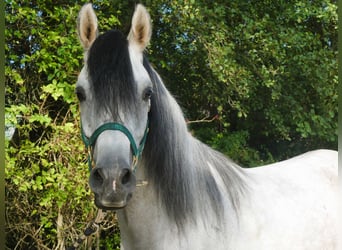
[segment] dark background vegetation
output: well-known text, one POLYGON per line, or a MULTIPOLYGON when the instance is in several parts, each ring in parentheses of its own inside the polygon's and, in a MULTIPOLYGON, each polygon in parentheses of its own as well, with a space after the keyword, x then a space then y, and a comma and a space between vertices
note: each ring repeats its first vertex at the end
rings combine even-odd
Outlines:
MULTIPOLYGON (((251 167, 285 159, 312 149, 323 148, 337 149, 337 1, 318 0, 278 1, 221 0, 217 1, 201 0, 174 1, 146 0, 145 4, 149 10, 153 21, 153 37, 147 52, 150 60, 182 107, 192 133, 206 143, 226 154, 244 167, 251 167)), ((85 2, 64 0, 26 1, 5 0, 5 51, 6 55, 5 64, 6 131, 16 126, 14 136, 6 141, 6 168, 5 172, 7 249, 64 249, 65 245, 72 243, 94 214, 95 210, 87 183, 88 173, 85 150, 80 138, 78 105, 74 93, 74 86, 79 72, 83 64, 82 51, 75 30, 78 11, 85 2)), ((99 1, 92 1, 98 16, 100 32, 115 28, 128 32, 135 1, 99 1)), ((113 214, 106 218, 106 230, 86 244, 113 250, 118 247, 119 237, 113 214), (115 237, 104 236, 115 233, 115 237)))

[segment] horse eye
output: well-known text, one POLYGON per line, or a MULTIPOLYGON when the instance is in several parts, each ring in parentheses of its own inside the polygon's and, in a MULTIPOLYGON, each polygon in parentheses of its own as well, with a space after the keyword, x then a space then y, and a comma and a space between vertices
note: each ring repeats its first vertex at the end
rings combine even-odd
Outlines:
POLYGON ((146 101, 150 99, 153 93, 153 91, 151 87, 147 87, 149 88, 145 89, 143 97, 144 100, 146 101))
POLYGON ((84 101, 86 98, 85 93, 83 88, 77 87, 75 91, 75 93, 79 101, 80 102, 84 101))

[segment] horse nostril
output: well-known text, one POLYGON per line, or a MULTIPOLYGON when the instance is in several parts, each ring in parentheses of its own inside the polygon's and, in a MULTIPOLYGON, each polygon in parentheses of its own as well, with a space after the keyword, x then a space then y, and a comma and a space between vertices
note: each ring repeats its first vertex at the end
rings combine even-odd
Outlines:
POLYGON ((91 175, 91 183, 92 183, 94 187, 101 187, 104 181, 104 175, 103 177, 102 169, 101 168, 97 168, 95 169, 94 169, 92 174, 91 175))
POLYGON ((128 184, 129 183, 131 179, 131 175, 132 175, 130 170, 128 169, 124 169, 122 170, 121 179, 121 184, 124 185, 128 184))

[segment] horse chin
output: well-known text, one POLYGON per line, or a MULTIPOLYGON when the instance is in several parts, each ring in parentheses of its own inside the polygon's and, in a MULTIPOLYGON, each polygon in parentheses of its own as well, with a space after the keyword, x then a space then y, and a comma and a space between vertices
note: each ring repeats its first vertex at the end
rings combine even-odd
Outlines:
POLYGON ((100 197, 95 195, 95 205, 99 208, 105 210, 117 210, 125 208, 127 205, 132 196, 130 193, 125 199, 118 201, 110 201, 101 199, 100 197))
POLYGON ((120 203, 103 204, 95 201, 95 205, 99 208, 105 210, 118 210, 122 209, 126 207, 127 203, 124 202, 120 203))

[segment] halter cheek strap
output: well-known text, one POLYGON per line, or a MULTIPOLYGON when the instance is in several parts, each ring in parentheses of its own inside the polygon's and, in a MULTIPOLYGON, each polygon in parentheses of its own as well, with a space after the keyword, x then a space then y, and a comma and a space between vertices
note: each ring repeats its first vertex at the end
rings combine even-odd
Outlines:
POLYGON ((146 141, 147 136, 149 129, 149 120, 147 120, 147 122, 145 130, 143 137, 140 142, 138 148, 133 137, 129 130, 123 125, 118 123, 106 123, 97 128, 90 137, 87 137, 84 132, 82 126, 81 127, 81 136, 84 143, 88 151, 88 163, 89 171, 91 171, 92 167, 93 160, 92 157, 92 149, 95 145, 98 137, 101 133, 107 130, 119 131, 126 135, 126 136, 130 142, 133 157, 132 162, 132 166, 133 172, 135 172, 138 161, 140 158, 144 148, 146 141))

